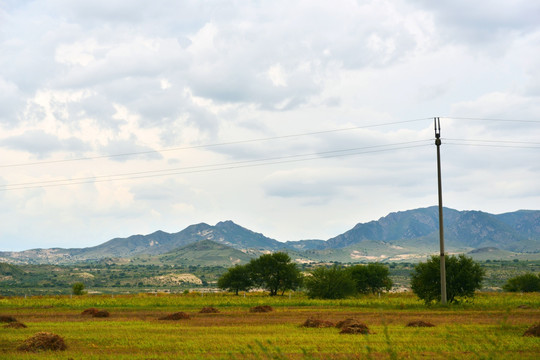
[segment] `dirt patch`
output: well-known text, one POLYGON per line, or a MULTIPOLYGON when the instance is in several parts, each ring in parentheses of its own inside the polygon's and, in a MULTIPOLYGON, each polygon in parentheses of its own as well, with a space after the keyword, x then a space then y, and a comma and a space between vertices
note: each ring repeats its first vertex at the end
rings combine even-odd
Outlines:
POLYGON ((95 308, 90 308, 83 310, 81 313, 81 315, 93 315, 97 313, 98 311, 99 313, 99 309, 95 308))
POLYGON ((0 322, 6 323, 17 322, 17 320, 12 316, 0 315, 0 322))
POLYGON ((259 305, 261 306, 257 306, 250 308, 250 312, 257 313, 264 313, 271 312, 274 310, 271 306, 267 305, 259 305))
POLYGON ((341 329, 354 325, 361 324, 359 321, 353 318, 348 318, 345 320, 343 320, 336 323, 335 327, 341 329))
POLYGON ((198 312, 201 313, 218 313, 221 312, 217 309, 213 307, 204 307, 198 312))
POLYGON ((537 324, 532 326, 528 329, 527 329, 523 335, 523 336, 527 336, 540 337, 540 323, 537 324))
POLYGON ((17 322, 11 322, 2 326, 5 328, 12 328, 17 329, 22 328, 26 328, 28 327, 24 324, 16 321, 17 322))
POLYGON ((190 319, 190 315, 184 312, 175 312, 177 313, 170 314, 166 316, 159 318, 159 320, 177 320, 186 319, 190 319))
POLYGON ((51 333, 44 332, 40 332, 24 341, 22 345, 19 346, 18 349, 24 351, 30 351, 34 352, 46 350, 54 350, 52 351, 65 350, 67 347, 63 338, 58 335, 51 333))
POLYGON ((97 318, 103 318, 110 317, 110 313, 108 311, 104 310, 100 310, 91 315, 97 318))
POLYGON ((310 318, 309 318, 300 326, 304 327, 317 328, 323 328, 334 327, 334 323, 325 320, 310 318))
POLYGON ((352 324, 348 326, 343 328, 340 332, 340 334, 369 334, 370 332, 368 327, 364 324, 360 323, 355 323, 357 324, 352 324))
POLYGON ((418 321, 412 321, 407 324, 406 327, 434 327, 435 325, 429 322, 427 322, 420 320, 416 320, 418 321))

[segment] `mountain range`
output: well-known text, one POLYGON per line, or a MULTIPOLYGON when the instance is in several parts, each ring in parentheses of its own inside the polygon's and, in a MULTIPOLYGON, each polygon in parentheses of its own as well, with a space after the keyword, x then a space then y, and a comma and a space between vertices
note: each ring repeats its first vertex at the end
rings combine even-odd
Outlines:
MULTIPOLYGON (((28 250, 17 252, 0 252, 0 262, 15 263, 53 263, 58 264, 121 258, 136 262, 175 263, 224 266, 246 262, 264 252, 285 251, 297 262, 326 261, 354 262, 369 261, 417 261, 437 252, 439 248, 438 207, 434 206, 392 213, 375 221, 360 223, 344 233, 327 240, 307 240, 280 242, 240 226, 231 221, 220 222, 213 226, 203 223, 192 225, 177 233, 156 232, 146 235, 135 235, 125 238, 115 238, 94 247, 66 249, 57 248, 28 250)), ((480 211, 460 211, 444 207, 444 223, 446 252, 468 252, 474 257, 517 257, 540 258, 540 210, 524 210, 496 215, 480 211)))

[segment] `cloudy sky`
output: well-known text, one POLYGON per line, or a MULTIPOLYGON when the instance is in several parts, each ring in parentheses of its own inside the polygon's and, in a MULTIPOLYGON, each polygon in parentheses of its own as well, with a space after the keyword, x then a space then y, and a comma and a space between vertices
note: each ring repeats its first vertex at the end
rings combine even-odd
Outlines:
POLYGON ((36 1, 0 0, 0 250, 93 246, 113 238, 157 231, 177 232, 194 223, 229 220, 278 240, 327 239, 352 228, 356 223, 375 220, 391 212, 437 205, 437 191, 433 117, 441 117, 444 205, 460 210, 481 210, 494 213, 540 208, 540 4, 533 0, 445 1, 416 0, 330 1, 246 1, 46 0, 36 1))

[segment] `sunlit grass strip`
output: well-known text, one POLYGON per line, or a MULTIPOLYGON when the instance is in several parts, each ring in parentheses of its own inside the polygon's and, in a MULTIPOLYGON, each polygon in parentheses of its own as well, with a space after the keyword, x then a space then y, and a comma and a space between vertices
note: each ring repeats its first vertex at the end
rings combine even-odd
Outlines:
MULTIPOLYGON (((299 358, 334 358, 347 359, 355 357, 389 357, 392 353, 399 358, 415 358, 423 355, 432 358, 515 358, 532 359, 536 357, 540 348, 539 340, 521 336, 522 327, 504 328, 499 325, 449 325, 432 328, 406 328, 402 325, 380 325, 370 327, 371 335, 340 335, 335 328, 317 329, 301 328, 295 324, 284 324, 200 327, 194 327, 188 322, 165 323, 154 321, 106 321, 68 323, 62 322, 46 322, 38 324, 40 329, 62 334, 70 347, 61 357, 83 359, 105 358, 160 359, 174 358, 179 359, 210 358, 218 359, 251 357, 256 358, 267 358, 272 355, 299 358)), ((31 325, 22 332, 2 332, 3 339, 9 343, 21 340, 38 330, 36 325, 31 325)), ((23 353, 8 350, 8 358, 19 359, 30 358, 23 353)), ((44 353, 39 355, 39 359, 56 359, 58 354, 44 353)))
MULTIPOLYGON (((166 294, 110 295, 61 296, 17 297, 8 297, 0 299, 0 307, 4 309, 15 308, 24 309, 47 308, 84 309, 91 307, 117 309, 171 309, 180 307, 186 309, 195 309, 204 306, 212 306, 224 308, 245 308, 260 305, 270 305, 274 307, 344 307, 360 307, 366 309, 386 309, 415 310, 426 309, 425 305, 411 293, 373 295, 341 300, 317 300, 309 299, 302 293, 297 292, 290 295, 270 297, 262 293, 250 293, 246 296, 236 296, 224 293, 212 294, 166 294)), ((479 293, 474 299, 449 306, 454 309, 493 309, 514 308, 521 305, 540 307, 540 298, 537 293, 520 294, 516 293, 479 293)), ((430 308, 437 308, 442 306, 435 304, 430 308)))

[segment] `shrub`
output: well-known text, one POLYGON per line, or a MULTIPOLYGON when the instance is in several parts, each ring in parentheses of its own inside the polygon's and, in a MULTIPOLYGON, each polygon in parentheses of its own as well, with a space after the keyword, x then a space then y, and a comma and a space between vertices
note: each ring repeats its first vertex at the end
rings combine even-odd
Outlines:
POLYGON ((392 282, 389 276, 389 270, 387 266, 379 263, 371 263, 367 265, 357 265, 347 268, 356 284, 356 289, 358 293, 365 294, 372 293, 374 294, 390 290, 392 286, 392 282))
POLYGON ((72 291, 73 295, 82 295, 86 294, 86 291, 84 291, 85 287, 85 286, 83 283, 79 282, 72 284, 72 291))
POLYGON ((354 294, 356 290, 355 282, 351 276, 350 272, 341 267, 335 265, 331 268, 319 267, 312 271, 311 276, 305 278, 305 285, 307 292, 308 298, 333 299, 340 299, 345 298, 354 294))
POLYGON ((540 273, 538 276, 532 273, 528 273, 523 275, 522 275, 509 279, 503 287, 503 291, 514 292, 536 292, 540 291, 540 273))

